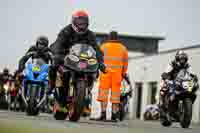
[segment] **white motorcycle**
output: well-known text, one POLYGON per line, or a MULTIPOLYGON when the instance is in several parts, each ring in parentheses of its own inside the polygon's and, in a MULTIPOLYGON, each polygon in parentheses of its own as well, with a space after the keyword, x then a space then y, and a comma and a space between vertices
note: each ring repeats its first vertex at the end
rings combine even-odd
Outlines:
POLYGON ((158 120, 159 118, 159 107, 156 105, 148 105, 146 108, 145 112, 144 113, 144 120, 158 120))

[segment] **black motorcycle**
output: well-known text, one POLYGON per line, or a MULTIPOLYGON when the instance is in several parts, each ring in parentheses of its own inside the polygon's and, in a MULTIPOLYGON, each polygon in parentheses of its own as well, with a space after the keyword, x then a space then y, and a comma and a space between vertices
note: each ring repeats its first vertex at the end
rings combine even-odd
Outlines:
POLYGON ((94 49, 89 45, 85 44, 76 44, 70 48, 70 52, 69 53, 64 59, 64 66, 59 68, 58 73, 57 71, 56 89, 55 94, 56 92, 56 97, 59 97, 59 95, 63 95, 63 93, 67 93, 64 90, 64 81, 65 77, 63 76, 66 71, 71 73, 70 74, 70 85, 70 89, 68 89, 67 96, 66 104, 63 105, 63 103, 59 103, 59 101, 56 101, 54 111, 54 115, 55 119, 60 120, 64 120, 68 116, 69 120, 72 121, 77 121, 79 120, 85 105, 85 100, 89 98, 91 93, 90 92, 90 88, 92 88, 94 80, 95 80, 99 65, 96 58, 96 53, 94 49))
POLYGON ((192 106, 196 98, 196 96, 195 92, 198 86, 198 84, 194 77, 187 71, 187 70, 183 69, 179 71, 175 80, 174 81, 170 81, 167 83, 168 89, 169 90, 166 96, 165 97, 165 102, 164 107, 161 107, 160 114, 160 120, 162 125, 165 126, 170 126, 174 120, 175 123, 176 122, 180 122, 181 127, 184 128, 188 128, 190 125, 192 117, 192 106))

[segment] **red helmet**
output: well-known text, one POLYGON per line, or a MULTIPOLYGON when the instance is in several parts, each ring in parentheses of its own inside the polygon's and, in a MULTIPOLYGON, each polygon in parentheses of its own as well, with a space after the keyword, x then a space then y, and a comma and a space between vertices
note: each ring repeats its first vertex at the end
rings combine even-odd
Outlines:
POLYGON ((75 31, 80 34, 85 33, 88 29, 89 23, 89 19, 88 14, 84 11, 81 10, 76 12, 72 15, 72 27, 74 30, 75 31))

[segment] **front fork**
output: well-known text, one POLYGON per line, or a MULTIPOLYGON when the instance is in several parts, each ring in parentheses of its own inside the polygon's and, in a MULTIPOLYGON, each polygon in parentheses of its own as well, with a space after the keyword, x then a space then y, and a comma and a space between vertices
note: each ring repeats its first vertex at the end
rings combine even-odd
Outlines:
POLYGON ((30 89, 39 89, 37 92, 37 100, 36 100, 38 104, 37 103, 36 108, 38 108, 45 102, 47 95, 46 97, 47 85, 45 85, 41 87, 37 88, 39 87, 33 85, 33 86, 25 81, 23 81, 23 86, 21 91, 21 95, 26 107, 28 107, 28 102, 30 98, 30 89), (41 98, 41 94, 43 88, 44 90, 43 95, 41 98))

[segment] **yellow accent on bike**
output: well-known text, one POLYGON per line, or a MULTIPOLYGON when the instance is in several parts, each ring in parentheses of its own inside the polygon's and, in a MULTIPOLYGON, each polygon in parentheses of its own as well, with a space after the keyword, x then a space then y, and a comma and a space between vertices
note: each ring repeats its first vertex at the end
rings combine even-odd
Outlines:
POLYGON ((81 52, 80 57, 87 58, 89 56, 87 54, 83 53, 82 54, 81 52))
POLYGON ((41 70, 39 66, 34 66, 32 69, 33 72, 37 72, 41 70))
POLYGON ((97 64, 97 60, 95 59, 90 59, 89 61, 88 59, 88 64, 92 65, 97 64))
POLYGON ((78 59, 87 60, 89 59, 82 57, 81 57, 78 59))
POLYGON ((194 82, 190 81, 187 83, 189 84, 188 91, 191 92, 193 87, 193 83, 194 82))

